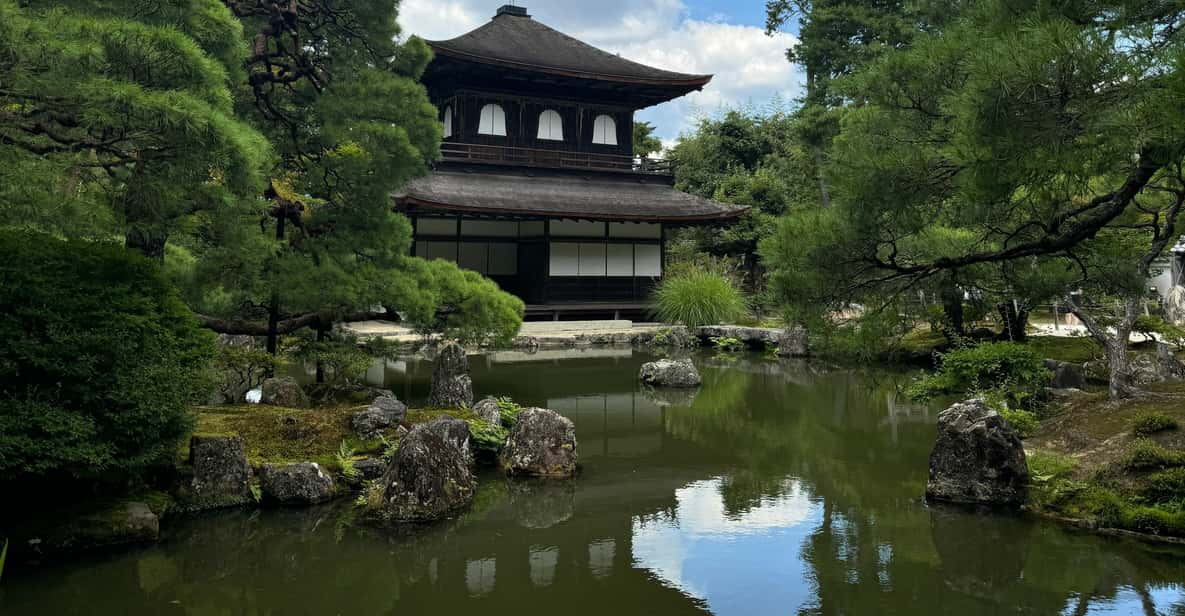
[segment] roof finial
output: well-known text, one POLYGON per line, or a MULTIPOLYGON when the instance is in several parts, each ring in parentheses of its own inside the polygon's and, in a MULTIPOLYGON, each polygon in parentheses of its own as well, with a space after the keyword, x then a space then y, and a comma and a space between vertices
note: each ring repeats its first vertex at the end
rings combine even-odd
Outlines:
POLYGON ((509 15, 519 17, 530 17, 527 11, 526 7, 519 7, 512 0, 511 4, 501 6, 497 11, 495 17, 505 15, 509 15))

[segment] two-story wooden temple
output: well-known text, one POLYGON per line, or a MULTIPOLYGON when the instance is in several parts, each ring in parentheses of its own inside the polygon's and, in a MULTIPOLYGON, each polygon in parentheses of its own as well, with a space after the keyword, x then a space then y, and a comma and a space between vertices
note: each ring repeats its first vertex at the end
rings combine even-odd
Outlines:
POLYGON ((653 288, 664 272, 664 239, 673 227, 697 224, 718 224, 741 215, 746 208, 722 204, 674 190, 671 166, 664 161, 632 154, 632 128, 634 112, 705 87, 712 75, 681 74, 639 64, 593 47, 532 19, 523 7, 503 6, 489 23, 454 39, 428 42, 435 54, 423 78, 443 123, 442 158, 429 176, 413 182, 396 197, 397 207, 412 219, 415 231, 414 254, 428 258, 445 258, 485 275, 527 302, 529 317, 645 312, 653 288))

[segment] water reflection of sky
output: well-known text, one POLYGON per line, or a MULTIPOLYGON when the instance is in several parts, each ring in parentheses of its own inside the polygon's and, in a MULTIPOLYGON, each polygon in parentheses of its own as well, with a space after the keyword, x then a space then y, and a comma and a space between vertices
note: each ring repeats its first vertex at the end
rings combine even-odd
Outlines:
POLYGON ((1144 598, 1135 588, 1124 587, 1112 598, 1072 596, 1060 614, 1067 616, 1125 616, 1133 614, 1177 614, 1182 612, 1163 610, 1168 606, 1185 606, 1185 586, 1175 585, 1153 586, 1147 588, 1147 597, 1149 604, 1145 607, 1144 598))
POLYGON ((693 482, 676 491, 677 506, 673 514, 633 519, 633 558, 635 566, 647 569, 665 583, 705 602, 713 613, 721 615, 767 613, 776 608, 780 613, 813 602, 814 590, 808 582, 810 574, 799 554, 803 541, 821 521, 821 509, 795 480, 788 479, 783 496, 763 498, 756 506, 736 515, 727 514, 721 494, 722 478, 693 482))

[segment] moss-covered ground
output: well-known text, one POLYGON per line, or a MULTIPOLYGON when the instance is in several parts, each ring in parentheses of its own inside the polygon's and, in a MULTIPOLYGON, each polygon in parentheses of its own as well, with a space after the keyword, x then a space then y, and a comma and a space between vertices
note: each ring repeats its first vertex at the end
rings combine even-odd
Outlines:
MULTIPOLYGON (((341 471, 339 456, 343 449, 353 452, 353 459, 381 455, 388 445, 397 443, 396 428, 385 429, 383 438, 361 440, 351 428, 350 421, 353 413, 366 407, 357 405, 338 405, 307 409, 299 409, 245 404, 201 407, 197 409, 196 434, 235 434, 242 438, 249 463, 254 466, 265 463, 279 464, 308 461, 315 462, 333 471, 341 471)), ((403 423, 411 426, 445 415, 472 422, 478 418, 471 410, 409 409, 403 423)), ((189 453, 187 441, 179 453, 180 461, 188 460, 189 453)))
POLYGON ((1164 537, 1185 538, 1185 429, 1185 382, 1170 382, 1148 386, 1146 395, 1117 405, 1109 404, 1104 393, 1088 393, 1058 405, 1026 443, 1033 482, 1030 506, 1036 512, 1073 520, 1090 527, 1123 530, 1164 537))

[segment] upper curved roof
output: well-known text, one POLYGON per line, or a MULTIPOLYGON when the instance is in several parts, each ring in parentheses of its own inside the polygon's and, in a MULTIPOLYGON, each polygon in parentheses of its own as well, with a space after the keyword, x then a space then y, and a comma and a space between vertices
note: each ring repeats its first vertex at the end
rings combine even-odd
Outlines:
POLYGON ((592 46, 532 19, 521 7, 503 7, 490 22, 472 31, 452 39, 427 42, 437 54, 471 61, 588 79, 656 85, 683 86, 689 90, 699 88, 711 81, 712 75, 685 74, 661 69, 634 62, 592 46))

